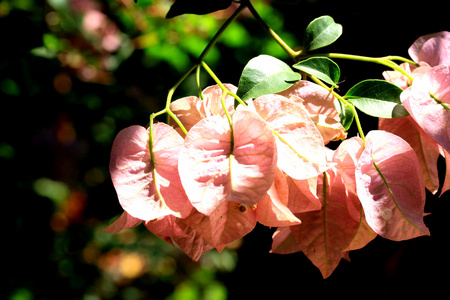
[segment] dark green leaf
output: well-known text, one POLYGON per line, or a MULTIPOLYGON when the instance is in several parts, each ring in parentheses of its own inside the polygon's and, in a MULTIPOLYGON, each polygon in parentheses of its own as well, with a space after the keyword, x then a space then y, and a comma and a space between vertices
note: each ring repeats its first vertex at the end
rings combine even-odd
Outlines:
POLYGON ((214 1, 208 0, 176 0, 172 5, 167 13, 166 18, 172 18, 184 14, 194 14, 201 15, 211 13, 220 10, 228 8, 231 4, 233 0, 212 0, 214 1))
POLYGON ((301 79, 300 74, 292 70, 289 65, 278 59, 267 55, 260 55, 250 60, 245 67, 240 78, 237 94, 242 100, 253 99, 263 95, 277 93, 285 90, 301 79))
POLYGON ((303 46, 305 51, 310 51, 314 50, 330 45, 338 39, 342 33, 342 26, 334 22, 333 18, 329 16, 323 16, 313 20, 307 27, 305 33, 303 41, 303 46))
POLYGON ((401 103, 400 96, 403 90, 399 87, 393 84, 383 80, 365 80, 355 85, 346 93, 345 98, 352 102, 358 109, 367 114, 375 117, 390 118, 407 116, 408 113, 401 103))
POLYGON ((343 105, 340 101, 336 99, 335 102, 335 106, 339 114, 340 120, 341 123, 345 130, 348 131, 354 119, 354 117, 352 109, 347 106, 343 105))
POLYGON ((312 75, 333 86, 337 86, 340 76, 340 71, 339 67, 335 62, 328 58, 324 57, 314 57, 302 61, 294 65, 293 67, 302 71, 310 75, 312 75))

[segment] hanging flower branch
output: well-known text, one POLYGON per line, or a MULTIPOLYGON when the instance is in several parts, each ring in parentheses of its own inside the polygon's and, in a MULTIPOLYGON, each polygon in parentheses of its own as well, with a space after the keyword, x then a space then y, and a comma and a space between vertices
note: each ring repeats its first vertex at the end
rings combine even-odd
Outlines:
MULTIPOLYGON (((170 243, 176 243, 192 260, 198 260, 203 252, 216 248, 219 252, 230 243, 250 233, 257 223, 277 228, 273 236, 272 253, 290 253, 302 251, 327 278, 350 250, 362 248, 378 235, 387 239, 398 241, 431 234, 423 221, 426 189, 435 194, 440 186, 436 166, 439 155, 443 155, 449 166, 450 138, 450 69, 449 64, 450 32, 440 32, 418 38, 409 49, 410 59, 394 56, 376 58, 336 53, 318 54, 314 52, 338 40, 343 28, 328 16, 315 19, 306 28, 301 49, 295 52, 267 25, 249 1, 242 1, 236 11, 223 25, 193 66, 168 93, 166 105, 162 111, 151 114, 149 128, 133 125, 120 131, 112 145, 110 173, 120 203, 124 210, 123 214, 104 231, 114 233, 143 223, 151 232, 170 243), (204 61, 210 49, 239 14, 246 8, 293 60, 292 66, 272 56, 260 55, 250 60, 243 70, 237 86, 223 83, 204 61), (365 80, 355 85, 344 96, 337 93, 340 77, 339 58, 383 65, 390 69, 383 73, 385 80, 365 80), (173 100, 174 91, 185 78, 196 70, 199 95, 173 100), (358 112, 379 118, 379 129, 365 133, 358 112), (217 84, 203 89, 199 83, 200 67, 206 71, 217 84), (347 131, 355 123, 359 136, 348 137, 347 131), (167 124, 155 122, 155 117, 164 114, 168 116, 167 124), (330 141, 341 141, 337 149, 332 150, 326 146, 330 141)), ((209 13, 229 6, 232 1, 213 1, 197 10, 197 6, 178 0, 167 14, 170 18, 185 13, 209 13)), ((450 188, 450 177, 448 169, 442 188, 442 194, 450 188)))

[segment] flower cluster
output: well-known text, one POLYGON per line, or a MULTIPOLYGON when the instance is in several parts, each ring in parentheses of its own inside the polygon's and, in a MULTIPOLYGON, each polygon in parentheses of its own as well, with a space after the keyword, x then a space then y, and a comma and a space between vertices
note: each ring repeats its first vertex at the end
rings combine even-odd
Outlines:
MULTIPOLYGON (((192 260, 198 260, 203 252, 215 248, 220 251, 230 243, 250 233, 257 223, 277 228, 273 236, 272 253, 290 253, 301 251, 319 268, 325 278, 329 276, 349 251, 363 247, 378 235, 391 240, 403 240, 430 234, 423 221, 425 201, 425 188, 435 193, 439 187, 436 162, 440 153, 447 156, 450 149, 449 125, 450 83, 448 49, 450 42, 450 34, 446 32, 423 37, 417 40, 410 49, 411 57, 421 65, 417 67, 407 64, 401 66, 412 75, 408 77, 399 72, 384 72, 385 79, 404 88, 400 100, 411 116, 380 120, 380 130, 371 131, 364 137, 347 138, 347 134, 341 123, 335 104, 337 100, 328 89, 302 79, 283 92, 260 96, 235 106, 236 87, 230 84, 207 87, 202 93, 203 99, 192 96, 179 99, 171 103, 170 110, 180 122, 151 124, 149 128, 134 126, 123 129, 117 136, 112 147, 110 167, 111 177, 124 213, 104 231, 113 233, 143 223, 151 232, 170 243, 176 243, 192 260), (329 141, 341 141, 336 150, 327 148, 329 141)), ((450 180, 448 175, 442 193, 450 187, 450 180)))
POLYGON ((437 193, 439 188, 439 182, 437 166, 437 160, 440 155, 445 156, 447 167, 447 174, 442 188, 441 195, 450 188, 450 121, 450 32, 444 31, 419 37, 409 49, 409 55, 419 66, 404 63, 400 66, 409 74, 409 78, 397 71, 387 71, 383 73, 385 79, 401 87, 404 91, 401 95, 402 104, 411 115, 403 118, 385 119, 379 119, 379 128, 393 133, 405 139, 414 149, 420 162, 422 176, 426 187, 433 194, 437 193))

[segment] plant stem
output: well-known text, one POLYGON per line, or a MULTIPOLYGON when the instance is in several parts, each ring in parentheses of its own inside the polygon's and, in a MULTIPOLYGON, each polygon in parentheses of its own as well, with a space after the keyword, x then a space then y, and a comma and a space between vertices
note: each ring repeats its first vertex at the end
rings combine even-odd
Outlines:
POLYGON ((200 64, 204 59, 212 48, 223 33, 236 19, 239 15, 247 6, 247 1, 243 1, 233 14, 233 15, 229 17, 210 41, 197 60, 197 64, 200 64))
POLYGON ((202 91, 200 79, 200 75, 201 67, 199 63, 196 68, 196 80, 197 86, 199 97, 202 101, 204 98, 202 91))
POLYGON ((230 18, 228 18, 218 31, 210 41, 198 58, 197 63, 188 70, 176 83, 168 92, 166 100, 166 104, 165 109, 161 111, 156 114, 152 114, 150 118, 152 120, 156 116, 167 112, 168 123, 170 117, 178 124, 185 134, 187 134, 187 132, 183 125, 176 116, 176 115, 171 112, 170 108, 170 104, 172 100, 173 95, 175 91, 178 87, 193 71, 197 69, 197 75, 196 75, 200 98, 202 98, 202 96, 199 79, 199 67, 209 52, 218 40, 225 30, 229 27, 232 22, 234 22, 241 12, 247 7, 246 3, 242 3, 236 10, 230 18))
POLYGON ((267 24, 261 17, 253 6, 249 0, 246 0, 241 2, 246 3, 250 11, 254 17, 270 35, 283 49, 294 61, 298 55, 298 52, 294 51, 290 46, 286 44, 282 38, 273 30, 267 24))
POLYGON ((222 90, 221 103, 229 123, 231 131, 231 135, 233 138, 233 129, 231 117, 225 104, 225 98, 228 94, 228 90, 214 73, 205 62, 202 61, 201 63, 203 67, 213 79, 219 86, 222 90))
POLYGON ((321 86, 327 90, 335 97, 346 106, 350 108, 354 117, 355 122, 357 126, 358 132, 360 136, 363 141, 365 140, 365 137, 361 124, 358 114, 354 106, 341 96, 334 91, 333 88, 330 88, 324 84, 321 80, 314 76, 310 75, 310 77, 313 81, 321 86))
POLYGON ((297 59, 301 59, 320 56, 321 57, 326 57, 331 58, 353 60, 381 64, 400 72, 404 75, 411 81, 414 79, 410 75, 401 68, 392 60, 397 60, 401 61, 417 66, 415 62, 405 58, 398 56, 373 57, 368 57, 364 56, 354 55, 338 53, 331 53, 311 54, 303 55, 299 52, 297 52, 297 59))

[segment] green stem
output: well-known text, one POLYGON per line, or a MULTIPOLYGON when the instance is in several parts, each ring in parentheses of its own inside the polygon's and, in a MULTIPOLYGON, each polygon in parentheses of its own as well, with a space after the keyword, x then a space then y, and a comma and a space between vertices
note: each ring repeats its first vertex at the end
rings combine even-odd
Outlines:
MULTIPOLYGON (((176 116, 176 115, 171 112, 170 108, 170 104, 172 100, 173 95, 175 91, 178 87, 193 71, 197 69, 197 82, 199 89, 200 89, 199 74, 199 66, 212 48, 226 29, 229 27, 232 22, 234 22, 241 12, 247 7, 245 3, 242 3, 236 10, 230 18, 228 18, 218 31, 210 41, 198 58, 197 63, 188 70, 168 92, 166 100, 166 104, 165 109, 160 112, 156 114, 152 114, 151 119, 160 114, 167 113, 167 122, 169 122, 169 118, 171 118, 178 124, 185 134, 187 134, 187 132, 183 125, 176 116)), ((202 99, 202 94, 200 90, 200 95, 202 99)))
POLYGON ((332 87, 330 88, 326 85, 320 80, 316 77, 311 75, 310 77, 313 81, 321 86, 327 90, 335 97, 346 106, 350 108, 354 117, 355 122, 357 126, 358 131, 362 140, 364 141, 365 137, 361 124, 358 114, 354 106, 350 103, 344 98, 335 92, 332 87))
POLYGON ((233 142, 233 129, 231 117, 226 106, 225 102, 225 98, 228 94, 228 90, 214 73, 205 62, 202 61, 201 63, 203 67, 213 79, 219 86, 222 90, 221 104, 228 120, 230 126, 231 132, 232 140, 233 142))
POLYGON ((244 106, 247 107, 247 104, 243 101, 241 100, 239 96, 227 89, 220 80, 206 63, 202 61, 201 64, 211 77, 222 90, 224 94, 232 96, 237 101, 244 106))
POLYGON ((182 76, 177 82, 169 91, 166 100, 166 104, 165 109, 156 114, 151 114, 154 115, 159 115, 165 113, 167 113, 167 123, 169 123, 170 116, 178 125, 179 125, 183 132, 183 133, 187 134, 187 130, 184 127, 180 120, 171 112, 170 107, 173 95, 175 91, 182 82, 195 70, 197 66, 195 65, 182 76))
POLYGON ((381 64, 400 72, 408 78, 411 82, 413 79, 410 75, 401 68, 398 64, 393 61, 396 60, 408 63, 417 66, 415 62, 405 58, 398 56, 373 57, 369 57, 356 55, 337 53, 331 53, 311 54, 303 55, 299 52, 297 52, 297 58, 302 59, 319 56, 324 57, 339 59, 343 59, 359 61, 374 63, 381 64))
POLYGON ((430 97, 434 99, 437 103, 444 107, 446 110, 450 110, 450 106, 447 104, 439 100, 434 94, 430 93, 429 92, 430 97))
POLYGON ((200 99, 203 100, 204 98, 202 91, 200 79, 200 75, 201 67, 199 63, 196 68, 196 80, 198 92, 200 99))
POLYGON ((282 38, 273 30, 267 24, 262 18, 253 6, 249 0, 244 0, 246 1, 241 1, 247 5, 250 11, 254 17, 270 35, 283 49, 295 62, 295 58, 298 56, 298 52, 294 51, 290 46, 286 44, 282 38))
POLYGON ((204 59, 223 33, 236 19, 239 15, 247 6, 247 1, 243 1, 233 14, 233 15, 229 17, 214 36, 210 41, 197 60, 198 64, 200 64, 204 59))
POLYGON ((149 144, 150 160, 152 164, 154 161, 153 144, 153 121, 157 114, 158 113, 154 113, 150 115, 149 126, 149 144))

